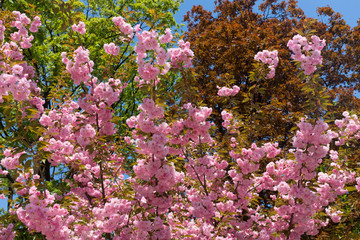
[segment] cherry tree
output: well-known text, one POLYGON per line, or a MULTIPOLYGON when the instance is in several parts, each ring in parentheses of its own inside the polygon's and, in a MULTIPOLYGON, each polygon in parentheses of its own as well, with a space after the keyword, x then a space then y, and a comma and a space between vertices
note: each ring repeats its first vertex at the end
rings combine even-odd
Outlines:
MULTIPOLYGON (((12 239, 24 233, 48 239, 273 239, 299 239, 303 236, 316 236, 324 226, 341 221, 342 211, 333 204, 338 198, 346 195, 351 187, 360 190, 360 178, 356 170, 348 167, 345 149, 352 149, 360 137, 360 123, 356 115, 344 111, 343 118, 328 124, 322 118, 304 116, 297 124, 298 128, 288 150, 280 149, 276 143, 252 144, 250 148, 239 147, 241 120, 229 109, 221 113, 231 149, 224 153, 218 144, 212 130, 213 123, 207 120, 212 112, 211 108, 188 103, 178 108, 180 117, 171 117, 161 84, 171 74, 177 76, 185 68, 191 67, 191 61, 194 56, 189 43, 180 40, 172 47, 173 36, 170 28, 160 32, 142 29, 140 25, 132 26, 121 16, 113 17, 112 22, 121 36, 120 40, 134 45, 137 67, 136 85, 146 96, 139 105, 137 114, 126 119, 124 126, 115 113, 116 104, 124 90, 131 87, 123 79, 94 74, 95 63, 90 57, 90 49, 80 45, 74 52, 62 52, 63 74, 83 91, 78 94, 68 94, 62 99, 50 99, 56 103, 52 109, 44 109, 35 73, 30 63, 24 61, 24 51, 32 46, 33 35, 42 24, 38 17, 30 19, 26 14, 14 11, 11 23, 0 22, 0 82, 1 110, 9 114, 6 125, 20 128, 23 135, 14 136, 16 143, 4 143, 1 161, 1 198, 15 197, 0 223, 0 239, 12 239), (46 181, 42 164, 46 160, 54 170, 54 181, 46 181), (119 131, 120 127, 125 127, 126 131, 119 131)), ((310 40, 297 34, 288 44, 292 57, 303 70, 310 87, 316 85, 314 74, 322 60, 321 51, 326 42, 313 35, 310 40)), ((261 61, 251 77, 269 80, 274 77, 279 59, 276 51, 269 52, 265 50, 254 56, 254 61, 261 61)), ((87 34, 85 22, 78 22, 71 27, 79 40, 87 34)), ((119 46, 112 41, 103 45, 103 51, 110 56, 119 55, 119 46)), ((239 91, 238 86, 231 88, 219 87, 218 95, 225 97, 236 95, 239 91)))

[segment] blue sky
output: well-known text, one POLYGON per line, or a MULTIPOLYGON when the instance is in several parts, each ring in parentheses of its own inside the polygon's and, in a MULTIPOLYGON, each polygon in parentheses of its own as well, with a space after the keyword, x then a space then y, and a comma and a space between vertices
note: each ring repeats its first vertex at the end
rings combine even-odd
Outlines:
MULTIPOLYGON (((331 7, 337 12, 341 13, 345 21, 352 27, 357 26, 357 21, 360 17, 360 0, 298 0, 298 4, 304 11, 306 16, 310 17, 317 18, 316 8, 329 5, 331 7)), ((176 17, 177 22, 181 22, 183 18, 187 11, 190 11, 193 5, 201 5, 207 10, 212 10, 214 7, 214 0, 184 0, 184 3, 180 7, 180 11, 176 14, 175 19, 176 17)))

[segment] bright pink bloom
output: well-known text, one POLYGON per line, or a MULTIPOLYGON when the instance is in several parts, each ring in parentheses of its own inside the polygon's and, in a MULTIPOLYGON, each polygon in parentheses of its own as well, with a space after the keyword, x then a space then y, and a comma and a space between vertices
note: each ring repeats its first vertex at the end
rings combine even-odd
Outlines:
POLYGON ((74 24, 72 26, 72 30, 79 33, 83 35, 84 33, 85 35, 86 31, 85 23, 81 21, 77 24, 78 25, 74 24))
POLYGON ((223 88, 218 87, 218 89, 219 89, 217 94, 220 96, 234 96, 239 92, 240 88, 236 85, 234 85, 232 89, 225 87, 221 87, 223 88))
POLYGON ((130 38, 132 37, 134 29, 133 29, 129 23, 125 22, 125 20, 120 16, 118 17, 113 17, 112 20, 113 21, 115 25, 119 27, 121 32, 128 36, 130 38))
POLYGON ((297 61, 301 62, 301 67, 306 75, 310 75, 317 69, 316 66, 321 64, 322 62, 321 50, 325 47, 325 40, 321 40, 316 36, 311 36, 312 42, 308 42, 306 38, 299 35, 295 35, 293 39, 289 41, 287 45, 292 52, 291 58, 297 61))
POLYGON ((269 65, 270 72, 268 74, 266 78, 269 79, 273 78, 275 75, 275 68, 277 67, 279 59, 277 55, 279 55, 278 54, 277 50, 271 51, 265 50, 261 52, 259 52, 257 53, 254 58, 256 61, 260 61, 264 63, 269 65))
POLYGON ((111 44, 104 44, 104 49, 107 54, 116 55, 120 54, 119 53, 120 48, 113 43, 109 43, 111 44))
POLYGON ((165 35, 160 36, 159 40, 161 44, 162 43, 169 43, 172 39, 173 37, 171 33, 171 29, 167 28, 165 31, 165 35))
POLYGON ((36 32, 38 31, 38 27, 41 26, 41 22, 39 17, 37 16, 33 19, 35 20, 31 23, 31 27, 28 29, 32 32, 36 32))

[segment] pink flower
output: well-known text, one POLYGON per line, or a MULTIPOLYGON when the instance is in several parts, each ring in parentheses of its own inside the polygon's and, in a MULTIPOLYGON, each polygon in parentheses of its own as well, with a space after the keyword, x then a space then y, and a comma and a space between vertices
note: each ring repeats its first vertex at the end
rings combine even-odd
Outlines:
POLYGON ((1 42, 4 38, 5 26, 3 26, 3 23, 1 19, 0 21, 0 40, 1 42))
POLYGON ((21 155, 25 154, 25 152, 20 152, 22 153, 19 153, 12 155, 7 154, 8 156, 1 160, 0 164, 9 170, 16 169, 18 167, 19 163, 19 159, 21 155))
POLYGON ((82 48, 84 47, 80 47, 75 50, 75 54, 74 61, 72 61, 67 58, 67 54, 64 52, 61 54, 62 58, 62 62, 67 65, 66 66, 67 71, 71 74, 71 78, 73 79, 75 84, 79 85, 83 81, 86 85, 90 85, 89 81, 91 77, 91 73, 93 70, 94 62, 89 59, 89 50, 82 48))
POLYGON ((31 27, 28 29, 32 32, 36 32, 38 31, 38 27, 41 26, 41 22, 39 17, 37 16, 33 19, 35 20, 31 23, 31 27))
POLYGON ((19 65, 14 65, 12 68, 13 75, 14 74, 16 74, 21 75, 23 71, 23 67, 19 65))
POLYGON ((130 24, 125 22, 124 17, 123 19, 120 15, 119 17, 113 17, 112 20, 114 23, 114 24, 120 28, 120 31, 127 35, 128 37, 132 37, 134 29, 132 28, 130 24))
POLYGON ((287 194, 289 192, 290 188, 290 186, 285 182, 283 181, 279 183, 277 187, 277 190, 282 194, 287 194))
POLYGON ((185 43, 183 40, 179 40, 177 44, 181 47, 179 48, 170 48, 168 51, 171 60, 171 64, 173 68, 179 68, 183 67, 187 68, 191 66, 192 64, 191 62, 194 55, 193 51, 190 48, 190 43, 188 42, 185 43))
POLYGON ((341 216, 342 212, 338 210, 336 211, 335 211, 329 207, 330 208, 326 208, 325 213, 326 211, 326 215, 327 213, 335 224, 336 223, 340 222, 341 218, 341 216))
POLYGON ((277 50, 271 51, 265 50, 261 52, 259 52, 257 53, 254 58, 256 61, 260 61, 266 64, 269 64, 269 67, 270 71, 267 76, 266 78, 269 79, 273 78, 275 75, 275 68, 277 67, 279 59, 277 50))
POLYGON ((173 37, 171 33, 171 29, 167 28, 165 31, 165 35, 162 35, 159 39, 160 43, 169 43, 172 39, 173 37))
POLYGON ((79 25, 73 24, 72 26, 72 30, 76 32, 78 32, 83 35, 84 34, 86 33, 86 30, 84 22, 81 21, 77 24, 79 25))
POLYGON ((116 55, 120 54, 119 53, 120 48, 113 43, 109 43, 111 44, 104 44, 104 49, 107 54, 116 55))
POLYGON ((85 127, 81 128, 80 131, 80 135, 87 138, 92 138, 96 135, 96 131, 95 130, 90 124, 86 124, 85 127))
POLYGON ((220 96, 235 96, 240 90, 240 88, 238 86, 234 85, 232 89, 225 87, 221 87, 223 88, 218 87, 218 89, 219 89, 217 94, 220 96))
POLYGON ((304 71, 304 74, 309 75, 316 71, 316 66, 321 64, 322 60, 321 51, 325 45, 325 40, 320 40, 320 38, 316 36, 311 37, 312 42, 308 42, 306 38, 299 35, 297 35, 293 37, 293 39, 288 42, 287 46, 293 53, 291 56, 291 58, 297 61, 301 62, 301 67, 304 71))

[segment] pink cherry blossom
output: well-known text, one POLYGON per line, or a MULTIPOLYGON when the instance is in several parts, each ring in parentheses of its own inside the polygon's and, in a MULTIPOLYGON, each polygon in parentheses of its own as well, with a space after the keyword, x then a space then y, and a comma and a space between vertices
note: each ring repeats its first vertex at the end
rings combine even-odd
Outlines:
POLYGON ((72 30, 79 33, 83 35, 87 32, 86 31, 85 23, 81 21, 77 24, 74 24, 71 26, 72 30))
POLYGON ((289 41, 287 45, 292 52, 291 58, 297 61, 301 62, 301 67, 306 75, 310 75, 317 69, 316 66, 321 64, 322 62, 321 50, 325 47, 325 40, 321 40, 316 36, 311 37, 312 42, 308 42, 306 38, 299 35, 295 35, 293 39, 289 41))
POLYGON ((270 72, 268 73, 266 78, 269 79, 273 78, 275 75, 275 69, 277 66, 279 61, 278 54, 277 50, 271 51, 265 50, 261 52, 259 52, 257 53, 254 58, 256 61, 260 61, 264 63, 269 65, 270 72))
POLYGON ((119 53, 120 48, 113 43, 109 43, 111 44, 104 44, 104 49, 107 54, 116 55, 120 54, 119 53))

